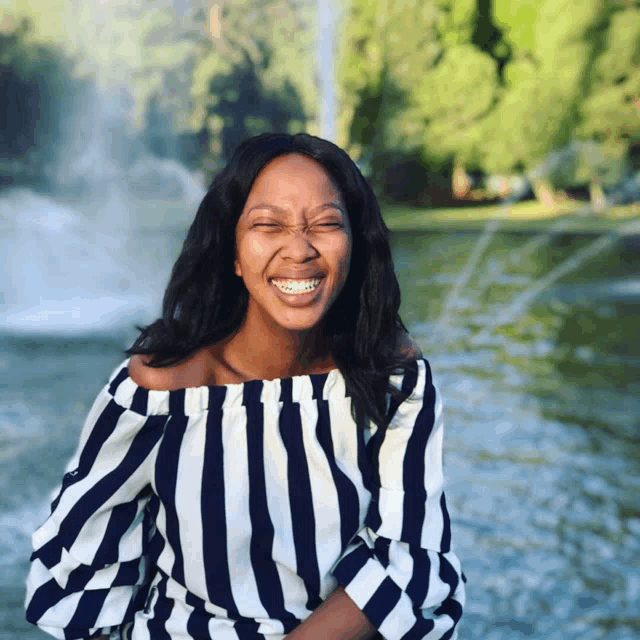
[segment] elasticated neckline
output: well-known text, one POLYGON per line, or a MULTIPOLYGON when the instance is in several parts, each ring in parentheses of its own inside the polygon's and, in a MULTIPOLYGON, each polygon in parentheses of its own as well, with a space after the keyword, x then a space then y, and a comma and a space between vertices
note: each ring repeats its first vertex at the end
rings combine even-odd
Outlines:
POLYGON ((152 415, 173 414, 192 415, 201 413, 215 406, 224 409, 247 406, 251 402, 272 403, 283 403, 328 400, 330 391, 333 397, 347 398, 345 380, 338 368, 325 373, 316 373, 266 380, 256 380, 220 385, 207 385, 170 390, 150 390, 140 386, 130 377, 128 367, 131 358, 128 358, 116 369, 110 378, 108 391, 118 405, 143 415, 152 415))

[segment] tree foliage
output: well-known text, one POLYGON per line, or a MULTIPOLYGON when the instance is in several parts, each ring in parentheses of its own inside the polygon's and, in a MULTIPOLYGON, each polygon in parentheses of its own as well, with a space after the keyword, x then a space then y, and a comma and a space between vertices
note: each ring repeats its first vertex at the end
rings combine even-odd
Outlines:
POLYGON ((128 115, 131 125, 152 152, 163 157, 176 157, 194 166, 208 158, 212 160, 221 149, 216 117, 219 107, 228 111, 222 120, 232 118, 231 127, 248 135, 257 128, 261 109, 270 111, 264 119, 267 127, 301 130, 315 115, 315 90, 312 6, 309 0, 251 0, 241 4, 220 0, 217 32, 211 25, 215 5, 205 0, 180 3, 175 0, 140 0, 134 3, 118 0, 84 3, 79 0, 32 0, 27 4, 18 0, 8 0, 3 15, 14 18, 29 17, 34 22, 33 37, 37 42, 51 41, 77 58, 76 74, 93 79, 100 92, 126 91, 133 97, 128 115), (252 106, 242 101, 254 99, 251 91, 240 91, 237 100, 231 100, 233 84, 252 83, 259 88, 260 101, 252 106), (239 114, 245 114, 248 119, 238 130, 239 114))
MULTIPOLYGON (((640 146, 640 2, 634 0, 353 0, 339 8, 337 73, 338 103, 337 142, 351 151, 382 195, 391 170, 412 162, 412 181, 420 182, 418 166, 449 176, 453 164, 492 174, 527 173, 533 181, 545 178, 559 187, 595 179, 612 186, 637 164, 640 146)), ((130 123, 151 152, 213 169, 243 137, 268 130, 318 132, 315 1, 307 0, 190 1, 166 0, 83 2, 79 0, 6 0, 2 16, 13 15, 13 27, 0 32, 5 95, 13 96, 5 104, 6 135, 0 150, 5 175, 45 173, 62 133, 57 113, 72 112, 71 98, 81 96, 88 77, 102 90, 126 90, 131 96, 130 123), (19 34, 16 26, 23 17, 33 20, 33 30, 19 34)))
POLYGON ((63 122, 66 115, 75 110, 77 97, 87 89, 86 84, 73 76, 74 60, 66 56, 56 47, 35 43, 30 40, 31 23, 24 19, 12 29, 0 33, 0 83, 3 99, 0 103, 0 184, 11 184, 32 183, 43 185, 50 181, 52 170, 62 145, 64 133, 63 122))
POLYGON ((592 144, 592 156, 581 164, 579 178, 586 179, 595 174, 606 185, 613 185, 619 182, 630 168, 631 162, 630 154, 640 142, 640 7, 628 6, 615 12, 611 15, 605 37, 605 46, 593 65, 592 80, 588 94, 580 106, 581 122, 577 131, 580 138, 592 144))
POLYGON ((513 48, 513 58, 504 68, 505 89, 497 106, 486 119, 483 129, 482 165, 487 172, 506 173, 530 170, 546 162, 552 152, 568 145, 574 135, 578 108, 583 97, 588 77, 593 46, 587 37, 590 27, 598 18, 601 0, 495 0, 494 7, 496 20, 505 29, 505 37, 513 48))
POLYGON ((395 158, 421 151, 421 137, 424 126, 421 115, 412 110, 411 97, 416 82, 434 63, 442 51, 438 30, 444 17, 443 11, 432 3, 410 2, 399 0, 353 0, 342 31, 339 61, 339 96, 341 115, 338 124, 339 140, 359 161, 371 178, 375 188, 381 195, 383 188, 385 169, 395 158))

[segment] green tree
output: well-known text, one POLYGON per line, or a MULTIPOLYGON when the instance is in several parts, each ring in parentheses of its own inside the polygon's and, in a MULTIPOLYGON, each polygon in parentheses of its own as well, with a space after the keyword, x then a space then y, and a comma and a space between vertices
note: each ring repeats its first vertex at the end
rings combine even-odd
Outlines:
POLYGON ((631 168, 631 152, 640 142, 640 8, 636 6, 625 6, 620 3, 613 6, 613 14, 608 16, 604 50, 595 61, 589 93, 580 107, 581 122, 577 131, 580 138, 586 142, 592 154, 583 154, 577 172, 578 179, 591 182, 592 199, 602 207, 605 203, 602 186, 616 186, 631 168))
POLYGON ((499 96, 498 64, 491 56, 468 43, 448 47, 436 66, 421 77, 412 96, 415 110, 425 121, 426 126, 423 132, 423 145, 430 157, 442 163, 457 155, 465 165, 477 165, 479 149, 484 143, 480 124, 495 106, 499 96))
POLYGON ((216 170, 220 157, 228 157, 232 146, 248 135, 265 131, 280 131, 297 132, 309 129, 316 116, 316 99, 313 22, 315 6, 308 0, 295 4, 286 0, 252 0, 241 5, 229 1, 217 3, 216 11, 204 12, 207 37, 207 45, 202 47, 194 69, 191 96, 193 108, 190 123, 192 130, 204 130, 209 138, 210 150, 206 163, 207 170, 216 170))
POLYGON ((438 26, 443 17, 442 11, 433 3, 413 2, 409 3, 398 0, 353 0, 340 37, 341 42, 338 86, 341 111, 338 124, 338 141, 346 147, 368 172, 376 190, 381 194, 383 190, 385 168, 396 159, 420 152, 424 122, 412 109, 410 99, 417 78, 430 68, 443 49, 438 40, 438 26))
POLYGON ((243 61, 231 68, 228 74, 217 74, 211 79, 210 90, 212 100, 207 109, 207 121, 213 125, 214 142, 219 145, 218 150, 223 160, 229 159, 237 146, 248 137, 265 132, 288 132, 293 121, 304 125, 306 117, 302 103, 292 83, 286 78, 284 85, 276 89, 267 87, 260 73, 269 68, 271 54, 266 45, 260 43, 261 58, 257 65, 247 51, 245 52, 243 61))
POLYGON ((588 37, 601 16, 602 4, 600 0, 495 0, 493 7, 496 23, 500 25, 513 51, 512 59, 504 68, 505 90, 498 105, 486 118, 482 128, 482 164, 486 171, 494 173, 528 172, 537 197, 550 207, 554 201, 554 171, 560 168, 561 163, 554 162, 554 152, 565 149, 575 135, 578 112, 587 84, 595 44, 588 37))
POLYGON ((68 114, 76 110, 76 102, 87 88, 87 84, 74 78, 73 71, 75 62, 54 47, 35 43, 30 39, 31 23, 24 18, 13 29, 0 33, 0 83, 3 99, 0 103, 0 185, 25 184, 50 185, 64 136, 63 123, 68 114))
POLYGON ((341 101, 343 142, 368 165, 374 184, 383 182, 386 165, 402 162, 402 158, 415 160, 441 175, 448 174, 455 159, 455 166, 479 168, 480 158, 478 148, 483 142, 481 124, 499 100, 502 69, 511 56, 511 46, 504 40, 502 31, 491 16, 489 0, 443 0, 428 2, 408 2, 354 0, 344 29, 340 83, 343 93, 341 101))
POLYGON ((80 59, 75 72, 93 78, 101 90, 126 85, 135 101, 130 111, 133 130, 143 132, 154 150, 162 155, 178 155, 185 139, 191 147, 195 138, 201 142, 209 139, 215 147, 218 134, 210 129, 210 106, 218 98, 210 94, 211 80, 218 75, 228 77, 232 69, 244 65, 246 52, 259 72, 261 84, 273 94, 280 92, 286 104, 293 92, 302 103, 306 117, 289 125, 298 131, 314 115, 316 98, 313 53, 313 19, 315 7, 311 0, 251 0, 242 3, 220 0, 216 3, 205 0, 178 3, 173 0, 144 0, 134 3, 123 0, 109 0, 99 3, 76 0, 7 0, 2 12, 18 17, 29 17, 34 23, 33 38, 40 41, 53 41, 64 50, 80 59), (263 67, 262 45, 270 50, 268 68, 263 67), (217 5, 218 31, 211 28, 212 12, 217 5))

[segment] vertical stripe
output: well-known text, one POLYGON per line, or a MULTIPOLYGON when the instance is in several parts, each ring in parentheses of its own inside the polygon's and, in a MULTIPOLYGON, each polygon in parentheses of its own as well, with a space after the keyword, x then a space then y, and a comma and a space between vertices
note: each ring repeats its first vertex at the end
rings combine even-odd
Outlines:
POLYGON ((111 511, 108 524, 94 557, 94 562, 102 564, 113 564, 119 561, 120 554, 119 543, 135 519, 138 512, 138 506, 136 502, 117 505, 111 511))
POLYGON ((424 394, 421 407, 412 427, 412 432, 408 440, 403 467, 403 485, 405 493, 401 540, 414 544, 420 544, 422 536, 422 529, 425 521, 427 494, 425 486, 425 473, 426 453, 435 420, 435 390, 431 381, 431 373, 427 364, 426 368, 424 394))
POLYGON ((209 623, 210 615, 203 609, 196 609, 194 608, 189 615, 187 619, 186 628, 187 632, 191 638, 200 639, 206 639, 210 637, 209 630, 209 623))
POLYGON ((203 563, 206 573, 206 583, 208 598, 212 603, 229 611, 232 616, 238 616, 237 609, 231 595, 231 583, 226 552, 227 548, 227 527, 225 498, 224 471, 225 463, 222 436, 222 430, 224 393, 219 393, 211 388, 210 405, 206 421, 206 438, 204 450, 203 470, 201 494, 201 511, 203 538, 203 563))
POLYGON ((130 405, 131 410, 143 416, 147 416, 148 406, 148 398, 149 394, 148 390, 142 387, 138 387, 135 391, 132 399, 131 406, 130 405))
MULTIPOLYGON (((414 389, 419 377, 419 372, 421 365, 416 362, 411 362, 402 377, 400 389, 405 398, 410 396, 414 389)), ((389 404, 386 416, 388 424, 392 420, 400 404, 399 400, 394 399, 389 393, 389 404)))
MULTIPOLYGON (((337 465, 331 430, 328 401, 317 399, 318 416, 316 430, 316 437, 325 454, 330 469, 333 482, 337 495, 340 523, 340 529, 341 553, 345 550, 351 539, 359 530, 360 508, 358 493, 354 485, 344 472, 337 465)), ((352 424, 346 423, 342 428, 354 428, 352 424)))
POLYGON ((409 552, 413 559, 413 571, 409 582, 406 588, 406 593, 417 606, 422 606, 427 599, 430 584, 431 566, 431 562, 428 553, 424 550, 413 545, 409 545, 409 552))
POLYGON ((158 528, 158 519, 160 512, 161 505, 159 497, 154 492, 146 506, 146 516, 143 522, 145 529, 144 537, 145 547, 145 554, 148 555, 150 564, 157 565, 158 559, 166 546, 166 542, 158 528))
MULTIPOLYGON (((371 429, 366 429, 362 426, 355 425, 357 441, 357 460, 363 486, 371 493, 374 482, 374 469, 372 465, 371 451, 368 444, 372 435, 371 429)), ((331 423, 335 425, 335 420, 331 423)))
POLYGON ((199 421, 196 416, 188 418, 188 424, 185 430, 181 445, 176 479, 175 498, 177 520, 181 523, 188 523, 180 533, 180 540, 184 570, 183 585, 190 589, 197 589, 202 587, 206 582, 205 570, 202 561, 203 546, 202 525, 194 515, 200 512, 203 471, 203 459, 202 452, 205 448, 206 432, 206 425, 199 421))
POLYGON ((440 564, 439 577, 441 581, 449 586, 449 597, 453 595, 458 587, 460 580, 459 576, 455 569, 449 561, 444 555, 440 555, 440 564))
POLYGON ((297 572, 304 582, 308 596, 306 607, 313 611, 320 603, 320 578, 318 566, 315 533, 316 526, 313 507, 313 499, 306 455, 301 432, 302 427, 299 406, 296 402, 282 405, 279 424, 281 437, 287 453, 287 474, 297 572))
POLYGON ((371 487, 371 492, 372 496, 365 521, 366 526, 370 527, 373 531, 377 531, 382 525, 382 520, 379 508, 379 498, 381 482, 380 473, 380 451, 382 447, 387 430, 378 427, 370 439, 367 446, 370 458, 372 462, 371 476, 372 480, 371 487))
POLYGON ((169 392, 169 414, 172 416, 186 416, 185 407, 185 399, 186 391, 184 388, 169 392))
POLYGON ((167 576, 164 574, 157 584, 158 596, 153 606, 151 617, 147 619, 146 623, 149 631, 149 635, 152 640, 171 640, 171 637, 166 628, 166 622, 170 619, 174 605, 173 600, 167 597, 167 576))
POLYGON ((285 608, 283 591, 276 565, 273 559, 274 527, 268 507, 266 488, 264 419, 263 404, 255 399, 246 403, 249 498, 249 509, 251 524, 250 554, 260 599, 269 617, 282 621, 297 622, 296 618, 285 608))
MULTIPOLYGON (((224 454, 224 473, 223 482, 225 494, 225 515, 229 532, 226 542, 226 554, 231 580, 231 594, 241 616, 265 617, 266 613, 261 603, 253 562, 253 545, 259 544, 259 540, 255 539, 261 532, 253 532, 250 514, 250 491, 247 442, 248 432, 254 425, 248 425, 247 406, 241 406, 228 411, 222 420, 222 443, 224 454)), ((244 385, 244 403, 250 405, 259 404, 262 381, 256 381, 244 385)))
MULTIPOLYGON (((309 399, 308 387, 309 377, 303 377, 296 380, 296 391, 295 396, 301 398, 298 404, 301 425, 302 445, 305 451, 308 470, 309 487, 311 494, 311 506, 313 510, 314 538, 316 545, 314 556, 318 580, 317 592, 319 597, 329 594, 321 593, 320 574, 324 575, 333 567, 343 548, 342 544, 341 515, 338 490, 333 480, 332 463, 334 453, 331 444, 331 433, 328 434, 329 448, 324 450, 317 437, 319 427, 323 430, 319 422, 318 401, 309 399)), ((356 523, 353 533, 359 528, 356 523)), ((356 510, 358 506, 356 494, 356 510)), ((354 515, 359 519, 357 511, 354 515)), ((325 436, 328 429, 324 428, 325 436)))
POLYGON ((440 499, 440 504, 443 521, 443 529, 440 547, 441 553, 449 553, 451 549, 451 533, 450 518, 446 504, 445 493, 443 492, 440 499))
POLYGON ((128 367, 121 368, 108 386, 108 392, 111 396, 115 396, 118 388, 123 381, 129 378, 128 367))
POLYGON ((158 452, 155 474, 155 484, 158 495, 164 507, 167 542, 174 556, 173 566, 171 570, 171 576, 180 583, 184 583, 184 571, 180 532, 180 524, 177 514, 176 495, 175 495, 182 442, 187 424, 187 418, 181 414, 171 416, 166 425, 164 436, 158 452))
MULTIPOLYGON (((287 628, 292 625, 297 626, 297 622, 310 614, 305 605, 307 594, 301 579, 296 572, 295 544, 293 534, 293 516, 289 499, 288 476, 288 458, 287 451, 280 432, 280 402, 269 401, 265 398, 262 409, 263 421, 263 443, 266 505, 269 511, 270 518, 274 525, 274 536, 272 548, 272 557, 278 573, 278 580, 285 598, 287 611, 297 617, 291 622, 286 617, 283 631, 287 633, 287 628)), ((274 389, 273 398, 281 398, 283 393, 282 384, 286 381, 281 381, 279 389, 274 389)))
POLYGON ((126 411, 112 400, 104 409, 96 420, 91 432, 84 446, 80 456, 78 466, 79 476, 76 481, 86 477, 99 453, 103 445, 111 436, 116 429, 121 415, 126 411))

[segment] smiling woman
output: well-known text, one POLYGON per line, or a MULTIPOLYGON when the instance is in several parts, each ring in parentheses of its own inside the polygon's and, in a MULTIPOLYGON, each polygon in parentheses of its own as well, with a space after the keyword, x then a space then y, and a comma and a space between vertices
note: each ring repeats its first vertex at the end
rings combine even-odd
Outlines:
POLYGON ((372 190, 346 153, 331 143, 308 135, 265 134, 244 142, 212 184, 195 217, 165 293, 162 317, 144 329, 93 405, 47 521, 33 536, 34 552, 27 587, 27 619, 58 638, 165 639, 268 640, 359 639, 379 635, 389 640, 455 638, 464 603, 466 579, 451 545, 451 531, 443 488, 441 404, 428 367, 399 317, 400 293, 392 262, 388 233, 372 190))
MULTIPOLYGON (((249 193, 235 232, 236 252, 234 264, 235 274, 242 278, 249 295, 248 307, 242 326, 226 347, 243 353, 250 358, 252 370, 267 369, 277 375, 293 375, 304 370, 307 362, 330 357, 323 342, 322 320, 344 287, 349 270, 351 251, 351 229, 341 196, 321 165, 304 155, 287 154, 270 161, 258 175, 249 193), (258 335, 265 338, 262 344, 266 349, 248 348, 258 335), (306 362, 300 362, 299 356, 307 357, 306 362)), ((267 370, 260 377, 270 377, 267 370)))

